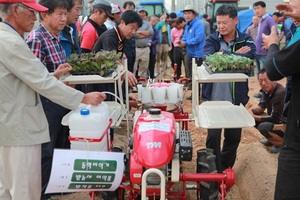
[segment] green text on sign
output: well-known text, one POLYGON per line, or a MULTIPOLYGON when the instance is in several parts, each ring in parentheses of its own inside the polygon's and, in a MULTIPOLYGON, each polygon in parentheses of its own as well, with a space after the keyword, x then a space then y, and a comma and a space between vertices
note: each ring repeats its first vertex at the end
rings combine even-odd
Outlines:
POLYGON ((113 185, 111 184, 77 184, 73 183, 69 185, 68 189, 77 189, 75 190, 82 189, 94 189, 92 190, 99 189, 108 189, 113 185))
POLYGON ((116 171, 117 167, 117 161, 113 160, 92 160, 80 159, 76 159, 74 162, 74 170, 78 170, 97 171, 108 171, 112 172, 116 171))
POLYGON ((73 173, 72 176, 71 181, 74 182, 113 182, 115 178, 115 174, 113 173, 97 173, 79 172, 75 172, 77 173, 73 173))

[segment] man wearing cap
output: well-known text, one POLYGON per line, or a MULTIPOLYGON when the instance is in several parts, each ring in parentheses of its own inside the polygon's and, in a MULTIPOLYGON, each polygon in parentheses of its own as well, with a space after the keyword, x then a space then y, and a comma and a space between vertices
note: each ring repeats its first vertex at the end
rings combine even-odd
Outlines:
MULTIPOLYGON (((70 66, 66 61, 66 54, 64 49, 60 43, 61 35, 58 33, 66 27, 68 14, 67 10, 71 7, 69 2, 65 0, 40 0, 38 3, 48 8, 48 11, 40 13, 41 22, 39 26, 31 32, 26 40, 26 42, 31 50, 44 64, 47 68, 49 72, 53 72, 61 65, 70 66)), ((70 144, 68 140, 69 132, 69 128, 61 124, 62 117, 67 114, 69 110, 53 102, 41 95, 42 104, 48 121, 51 141, 47 143, 42 144, 42 192, 43 194, 42 199, 47 199, 51 197, 51 194, 44 194, 46 188, 50 177, 52 160, 54 151, 54 148, 70 148, 70 144)), ((81 13, 75 12, 75 17, 69 17, 74 21, 81 13)), ((70 54, 72 50, 68 50, 70 54)))
POLYGON ((41 192, 41 144, 50 141, 47 120, 42 107, 39 93, 55 102, 64 106, 69 109, 75 109, 79 106, 80 102, 88 104, 98 105, 105 98, 104 94, 97 92, 86 94, 67 86, 56 78, 69 71, 69 67, 61 66, 52 74, 49 73, 43 64, 29 49, 21 36, 26 32, 30 32, 34 25, 37 12, 46 12, 47 8, 36 3, 35 0, 0 0, 0 14, 3 20, 0 24, 0 69, 1 73, 0 80, 0 173, 0 200, 10 199, 17 200, 40 200, 41 192))
MULTIPOLYGON (((192 79, 192 59, 195 58, 195 61, 198 67, 202 65, 204 43, 205 39, 205 32, 204 27, 200 21, 196 18, 197 12, 192 5, 187 5, 183 11, 184 13, 184 17, 186 21, 186 24, 182 40, 179 41, 178 44, 180 48, 186 47, 186 50, 189 61, 188 72, 189 70, 189 78, 192 79)), ((192 95, 187 99, 191 100, 192 95)))
POLYGON ((108 30, 113 28, 115 26, 115 22, 116 24, 119 20, 121 15, 121 11, 118 7, 117 5, 113 4, 111 4, 112 8, 112 13, 114 17, 114 19, 112 20, 109 18, 107 19, 105 23, 104 23, 106 27, 108 30))
POLYGON ((146 14, 145 10, 143 6, 139 6, 137 9, 137 13, 140 15, 143 20, 143 24, 142 25, 135 34, 136 54, 136 59, 134 65, 133 74, 136 75, 137 70, 138 72, 138 77, 144 78, 148 78, 147 72, 148 72, 149 59, 150 49, 151 44, 149 41, 154 33, 151 24, 147 21, 146 20, 146 14))
POLYGON ((91 51, 94 45, 98 38, 103 32, 107 30, 106 26, 104 24, 108 17, 112 19, 114 19, 112 13, 111 14, 112 9, 111 5, 106 1, 102 0, 95 0, 92 5, 92 13, 85 24, 83 26, 80 36, 81 45, 80 47, 82 52, 86 53, 91 51))

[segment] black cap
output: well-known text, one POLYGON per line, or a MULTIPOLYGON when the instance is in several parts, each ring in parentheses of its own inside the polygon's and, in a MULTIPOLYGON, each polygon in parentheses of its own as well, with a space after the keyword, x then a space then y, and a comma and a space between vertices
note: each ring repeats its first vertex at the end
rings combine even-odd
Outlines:
POLYGON ((112 8, 110 4, 111 3, 106 2, 108 1, 102 0, 95 0, 92 5, 93 9, 95 8, 102 9, 104 10, 109 18, 113 20, 114 18, 114 17, 112 13, 112 8))

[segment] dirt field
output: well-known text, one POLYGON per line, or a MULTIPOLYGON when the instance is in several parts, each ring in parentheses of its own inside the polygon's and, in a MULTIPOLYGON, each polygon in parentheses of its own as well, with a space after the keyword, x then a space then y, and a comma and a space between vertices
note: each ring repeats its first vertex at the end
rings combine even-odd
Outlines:
MULTIPOLYGON (((267 148, 258 142, 264 139, 254 127, 243 129, 241 142, 238 149, 237 158, 236 162, 233 168, 236 173, 236 183, 225 198, 228 200, 270 200, 274 198, 274 190, 277 166, 277 158, 278 154, 273 154, 269 153, 267 148)), ((205 147, 205 141, 207 133, 206 129, 195 127, 194 122, 190 122, 189 126, 192 134, 193 146, 193 161, 183 163, 183 170, 186 172, 195 172, 196 165, 195 162, 197 149, 205 147)), ((258 99, 253 98, 253 94, 257 93, 259 89, 259 86, 256 78, 249 78, 249 84, 250 90, 249 92, 250 100, 246 107, 246 109, 258 103, 258 99)), ((125 126, 123 125, 123 127, 117 131, 116 136, 115 145, 125 150, 127 147, 127 141, 126 132, 120 130, 125 130, 125 126)), ((56 196, 52 199, 59 200, 86 200, 90 199, 87 193, 78 193, 62 196, 56 196)), ((191 101, 187 100, 183 100, 183 106, 185 111, 191 114, 191 101)), ((195 198, 192 192, 188 198, 192 200, 195 198)), ((285 85, 285 80, 281 80, 281 84, 285 85)), ((185 97, 190 95, 191 91, 188 91, 185 97)))

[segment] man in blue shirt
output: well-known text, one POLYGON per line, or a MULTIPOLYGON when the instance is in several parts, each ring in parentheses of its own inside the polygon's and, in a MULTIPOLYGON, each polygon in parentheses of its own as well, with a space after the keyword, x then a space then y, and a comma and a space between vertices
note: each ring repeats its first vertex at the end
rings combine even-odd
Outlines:
POLYGON ((68 12, 67 17, 67 24, 62 31, 58 33, 62 36, 60 40, 60 43, 63 47, 66 53, 67 58, 69 58, 72 53, 76 53, 79 54, 80 52, 80 48, 78 40, 77 28, 75 23, 78 21, 79 17, 81 14, 81 10, 83 6, 83 0, 66 0, 68 8, 67 9, 68 12))
POLYGON ((181 41, 179 41, 179 46, 182 47, 186 47, 188 57, 189 57, 189 72, 190 77, 188 78, 192 78, 192 58, 195 58, 198 66, 202 66, 203 57, 203 53, 205 38, 205 32, 204 27, 200 21, 196 18, 197 12, 192 5, 187 5, 183 11, 184 13, 184 17, 186 21, 186 25, 185 27, 184 34, 181 41))

